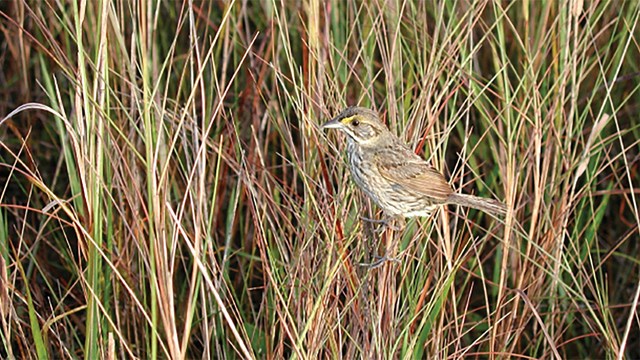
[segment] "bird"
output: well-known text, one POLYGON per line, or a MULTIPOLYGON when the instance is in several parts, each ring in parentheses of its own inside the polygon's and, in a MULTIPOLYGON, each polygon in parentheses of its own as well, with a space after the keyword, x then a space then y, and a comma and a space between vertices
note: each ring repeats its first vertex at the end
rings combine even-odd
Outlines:
POLYGON ((404 142, 389 130, 381 120, 377 112, 367 108, 351 106, 345 109, 337 116, 322 125, 321 129, 336 129, 347 135, 346 153, 352 178, 359 188, 381 208, 387 220, 382 221, 385 225, 394 220, 400 220, 403 224, 406 218, 428 216, 440 206, 451 204, 474 208, 500 219, 506 214, 506 206, 497 200, 456 192, 442 174, 416 153, 404 142))

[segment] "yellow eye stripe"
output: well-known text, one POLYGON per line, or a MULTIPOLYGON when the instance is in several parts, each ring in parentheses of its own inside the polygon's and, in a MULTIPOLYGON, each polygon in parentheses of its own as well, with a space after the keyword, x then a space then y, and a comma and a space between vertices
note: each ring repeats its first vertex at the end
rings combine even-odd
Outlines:
POLYGON ((340 120, 341 123, 345 124, 349 123, 353 120, 355 116, 349 116, 351 117, 346 117, 340 120))

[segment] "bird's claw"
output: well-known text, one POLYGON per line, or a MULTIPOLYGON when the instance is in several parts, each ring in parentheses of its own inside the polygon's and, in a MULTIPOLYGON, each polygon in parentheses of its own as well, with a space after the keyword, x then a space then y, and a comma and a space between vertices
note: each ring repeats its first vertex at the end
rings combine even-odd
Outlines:
POLYGON ((391 229, 393 231, 400 231, 404 228, 402 226, 398 226, 394 224, 394 220, 397 220, 394 218, 382 219, 378 220, 365 217, 361 217, 361 220, 366 221, 370 223, 378 224, 377 228, 374 230, 376 233, 380 233, 384 232, 387 228, 391 229))
POLYGON ((400 260, 396 258, 390 257, 386 256, 374 256, 374 261, 370 263, 359 263, 360 266, 366 267, 370 269, 375 269, 380 267, 386 263, 387 262, 391 262, 400 263, 400 260))

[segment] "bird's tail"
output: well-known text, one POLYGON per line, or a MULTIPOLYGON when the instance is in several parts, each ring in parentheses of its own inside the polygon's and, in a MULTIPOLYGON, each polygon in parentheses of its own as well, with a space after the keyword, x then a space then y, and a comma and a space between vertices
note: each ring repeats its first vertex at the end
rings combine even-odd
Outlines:
POLYGON ((482 211, 496 217, 503 218, 506 214, 506 206, 502 203, 496 200, 479 197, 473 195, 457 193, 453 193, 448 196, 446 201, 448 204, 452 204, 469 207, 482 211))

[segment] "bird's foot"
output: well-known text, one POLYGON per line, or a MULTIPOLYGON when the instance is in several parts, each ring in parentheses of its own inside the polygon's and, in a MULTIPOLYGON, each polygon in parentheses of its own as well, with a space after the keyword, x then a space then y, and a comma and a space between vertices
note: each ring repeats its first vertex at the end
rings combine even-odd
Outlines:
POLYGON ((382 233, 388 228, 394 231, 400 231, 404 228, 405 222, 404 218, 398 217, 390 217, 378 220, 364 217, 361 217, 361 220, 376 224, 378 224, 377 228, 374 231, 377 233, 382 233))
POLYGON ((386 255, 382 256, 374 256, 374 261, 370 263, 359 263, 360 266, 366 267, 370 269, 375 269, 380 267, 385 264, 385 263, 390 262, 400 263, 400 260, 396 258, 390 257, 386 255))

